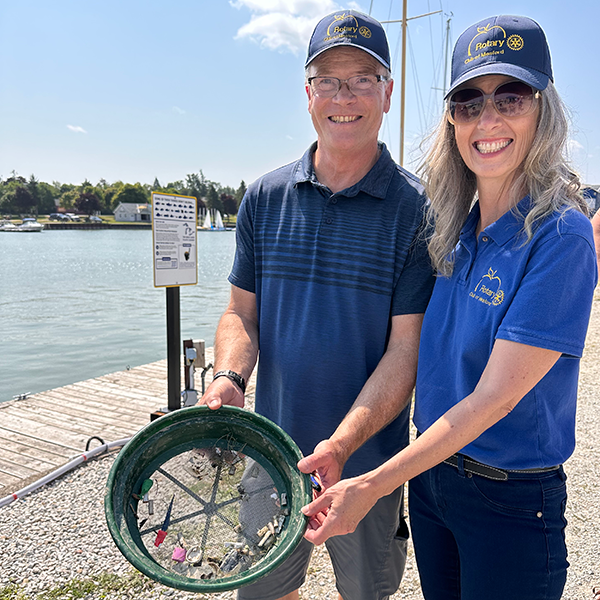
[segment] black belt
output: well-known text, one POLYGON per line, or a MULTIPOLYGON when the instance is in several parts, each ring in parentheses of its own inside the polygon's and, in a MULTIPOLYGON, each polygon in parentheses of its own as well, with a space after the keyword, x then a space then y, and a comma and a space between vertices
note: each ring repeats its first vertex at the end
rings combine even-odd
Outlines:
MULTIPOLYGON (((464 471, 470 474, 475 474, 490 479, 500 481, 508 480, 510 473, 542 473, 557 470, 561 466, 555 466, 543 468, 538 468, 519 470, 504 470, 484 464, 462 455, 464 471)), ((458 468, 459 454, 454 454, 442 462, 458 468)))

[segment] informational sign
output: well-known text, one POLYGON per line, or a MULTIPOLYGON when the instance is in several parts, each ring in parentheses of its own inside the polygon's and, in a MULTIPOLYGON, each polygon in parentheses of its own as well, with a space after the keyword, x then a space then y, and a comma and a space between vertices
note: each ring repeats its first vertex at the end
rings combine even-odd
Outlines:
POLYGON ((197 199, 192 197, 159 193, 152 193, 152 221, 153 241, 154 287, 171 287, 185 285, 195 285, 197 281, 197 199))

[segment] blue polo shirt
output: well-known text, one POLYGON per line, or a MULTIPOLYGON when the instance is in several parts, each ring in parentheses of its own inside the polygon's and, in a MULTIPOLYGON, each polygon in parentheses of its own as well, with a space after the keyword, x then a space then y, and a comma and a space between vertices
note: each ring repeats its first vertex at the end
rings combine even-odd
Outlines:
MULTIPOLYGON (((318 442, 331 436, 348 411, 386 350, 391 316, 425 312, 434 280, 424 243, 414 243, 423 219, 424 194, 416 178, 396 165, 383 144, 380 159, 358 184, 335 194, 317 180, 312 162, 315 145, 298 161, 267 174, 249 187, 238 214, 236 255, 229 282, 256 295, 259 325, 259 356, 255 408, 287 431, 305 454, 311 453, 318 442)), ((408 444, 408 411, 402 415, 355 453, 347 463, 344 476, 353 476, 376 467, 408 444)))
MULTIPOLYGON (((488 227, 476 239, 475 232, 480 214, 476 204, 464 225, 455 253, 455 268, 451 278, 438 278, 424 320, 421 338, 414 421, 418 430, 423 432, 449 409, 473 392, 487 363, 496 339, 503 339, 561 352, 561 356, 551 370, 519 403, 509 414, 460 451, 483 463, 505 469, 522 469, 548 467, 563 463, 572 453, 575 445, 575 418, 578 375, 597 277, 597 271, 591 224, 585 216, 576 210, 554 213, 539 225, 531 242, 526 243, 522 230, 522 219, 510 211, 488 227)), ((527 196, 518 206, 520 212, 526 214, 531 204, 527 196)))

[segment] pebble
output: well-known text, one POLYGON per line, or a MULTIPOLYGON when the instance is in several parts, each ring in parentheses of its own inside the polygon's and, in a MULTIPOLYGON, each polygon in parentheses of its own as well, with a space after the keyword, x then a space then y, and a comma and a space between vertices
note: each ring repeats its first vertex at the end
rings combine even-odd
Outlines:
MULTIPOLYGON (((0 597, 9 600, 36 600, 39 594, 76 580, 85 580, 107 574, 122 576, 125 583, 134 571, 112 541, 105 520, 103 504, 106 480, 116 454, 108 454, 87 462, 61 478, 0 509, 0 597), (3 594, 3 588, 17 585, 21 596, 3 594)), ((600 291, 597 290, 584 359, 581 366, 579 401, 577 420, 577 449, 565 466, 568 477, 567 529, 566 533, 570 565, 563 600, 592 600, 592 587, 600 585, 600 497, 597 491, 597 483, 600 479, 600 391, 600 291)), ((174 590, 143 577, 147 584, 143 589, 124 586, 107 594, 99 587, 85 596, 85 600, 117 599, 134 597, 140 600, 210 600, 235 600, 235 592, 207 595, 174 590)), ((301 598, 320 600, 337 598, 334 575, 325 547, 316 547, 314 553, 306 583, 301 589, 301 598)), ((389 600, 423 600, 410 541, 409 554, 404 578, 399 591, 389 600)), ((70 597, 66 594, 55 598, 60 599, 70 597)))

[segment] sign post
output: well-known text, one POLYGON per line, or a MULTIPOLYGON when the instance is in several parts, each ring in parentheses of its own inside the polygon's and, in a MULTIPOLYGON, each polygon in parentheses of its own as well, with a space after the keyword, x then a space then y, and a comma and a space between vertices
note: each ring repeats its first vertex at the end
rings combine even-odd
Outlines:
POLYGON ((166 287, 168 393, 167 412, 181 408, 180 317, 180 285, 197 285, 197 199, 193 197, 159 193, 152 193, 152 221, 153 245, 154 287, 166 287))

